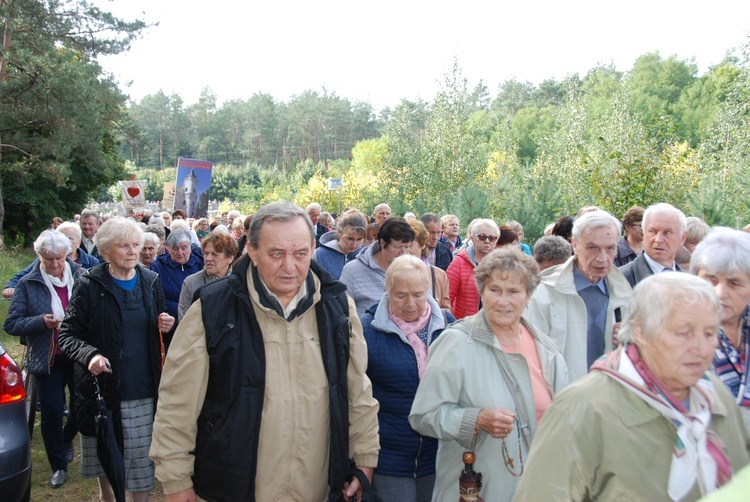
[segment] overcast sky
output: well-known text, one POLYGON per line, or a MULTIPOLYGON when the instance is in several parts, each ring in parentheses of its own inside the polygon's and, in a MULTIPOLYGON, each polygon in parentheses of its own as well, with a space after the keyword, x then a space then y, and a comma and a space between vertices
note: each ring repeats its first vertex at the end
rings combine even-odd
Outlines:
POLYGON ((455 57, 472 88, 481 78, 494 97, 501 82, 511 77, 536 84, 547 78, 561 79, 575 72, 582 76, 599 63, 613 63, 620 70, 629 70, 638 56, 657 50, 663 58, 674 55, 681 59, 694 59, 701 73, 721 61, 729 50, 747 44, 750 31, 750 2, 734 0, 695 1, 633 0, 628 2, 527 0, 514 2, 465 0, 459 3, 412 0, 365 2, 337 0, 214 0, 203 2, 168 0, 95 0, 99 4, 124 18, 140 17, 160 24, 147 30, 128 53, 100 60, 104 67, 115 75, 123 91, 136 101, 159 90, 178 93, 188 105, 194 103, 205 86, 210 87, 222 102, 264 92, 283 102, 307 89, 326 89, 342 97, 370 102, 376 110, 397 104, 402 98, 432 100, 445 73, 449 71, 455 57))

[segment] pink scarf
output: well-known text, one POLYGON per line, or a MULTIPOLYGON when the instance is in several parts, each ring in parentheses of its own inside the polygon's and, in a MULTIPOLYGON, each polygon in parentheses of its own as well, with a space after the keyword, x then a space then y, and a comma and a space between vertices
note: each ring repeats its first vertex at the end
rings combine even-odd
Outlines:
POLYGON ((420 381, 427 367, 428 352, 426 343, 419 338, 418 333, 424 329, 428 325, 431 313, 430 303, 426 303, 426 308, 419 318, 414 321, 410 322, 405 321, 393 313, 389 305, 389 317, 396 325, 406 337, 415 352, 420 381))
POLYGON ((726 455, 723 443, 717 435, 709 429, 714 396, 712 383, 705 375, 690 389, 691 411, 687 410, 664 386, 645 363, 635 345, 627 345, 607 354, 592 364, 591 371, 598 370, 603 372, 645 401, 677 426, 677 432, 670 471, 668 487, 668 493, 673 500, 682 500, 699 480, 702 495, 709 494, 730 480, 732 476, 731 464, 726 455))

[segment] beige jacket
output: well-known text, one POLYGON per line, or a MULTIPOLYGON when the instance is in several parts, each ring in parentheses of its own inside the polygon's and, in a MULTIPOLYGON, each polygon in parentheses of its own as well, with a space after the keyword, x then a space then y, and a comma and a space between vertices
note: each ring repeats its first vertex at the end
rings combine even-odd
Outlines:
MULTIPOLYGON (((287 500, 324 500, 327 494, 329 439, 328 381, 322 360, 314 307, 290 322, 260 304, 249 269, 247 278, 252 304, 265 341, 266 369, 265 390, 257 465, 256 501, 287 500)), ((156 476, 162 484, 166 494, 179 492, 192 486, 194 457, 190 452, 194 449, 197 430, 197 419, 205 399, 209 368, 200 302, 198 300, 188 311, 179 326, 170 347, 162 376, 150 455, 156 466, 156 476)), ((350 455, 359 466, 376 467, 378 458, 379 446, 377 414, 379 405, 372 395, 371 383, 366 374, 367 350, 354 303, 350 297, 349 306, 352 331, 348 377, 350 436, 350 455)), ((319 301, 319 282, 316 276, 315 304, 319 301)))

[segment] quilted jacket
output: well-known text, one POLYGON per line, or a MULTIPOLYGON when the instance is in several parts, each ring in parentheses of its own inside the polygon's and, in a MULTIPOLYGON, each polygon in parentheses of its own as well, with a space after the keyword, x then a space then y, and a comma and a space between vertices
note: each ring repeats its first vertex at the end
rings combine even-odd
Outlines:
POLYGON ((476 314, 479 310, 480 296, 475 283, 474 274, 475 265, 465 249, 456 255, 455 259, 451 263, 446 272, 449 281, 451 304, 451 310, 457 319, 476 314))
MULTIPOLYGON (((31 373, 45 375, 50 373, 49 362, 54 347, 52 343, 54 331, 46 328, 44 324, 44 315, 52 313, 50 292, 41 276, 40 263, 38 260, 30 273, 20 279, 14 292, 4 326, 5 331, 11 335, 25 337, 28 353, 28 368, 31 373)), ((70 266, 75 282, 79 278, 83 270, 80 264, 76 264, 68 258, 67 261, 70 266)))

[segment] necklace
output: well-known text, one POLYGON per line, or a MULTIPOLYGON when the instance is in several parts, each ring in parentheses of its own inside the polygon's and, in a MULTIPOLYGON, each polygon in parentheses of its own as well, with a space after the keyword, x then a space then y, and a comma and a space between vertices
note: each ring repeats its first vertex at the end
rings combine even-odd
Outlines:
POLYGON ((518 457, 520 465, 520 472, 515 472, 515 466, 514 464, 515 460, 509 455, 506 443, 505 438, 502 439, 502 452, 504 463, 508 471, 515 477, 519 477, 524 473, 524 468, 521 443, 520 430, 517 419, 514 421, 514 428, 517 432, 518 453, 518 457))
POLYGON ((519 324, 518 335, 518 340, 516 343, 510 344, 506 344, 499 340, 499 338, 498 337, 498 342, 499 342, 501 346, 508 348, 514 348, 521 344, 522 338, 522 333, 520 325, 519 324))

